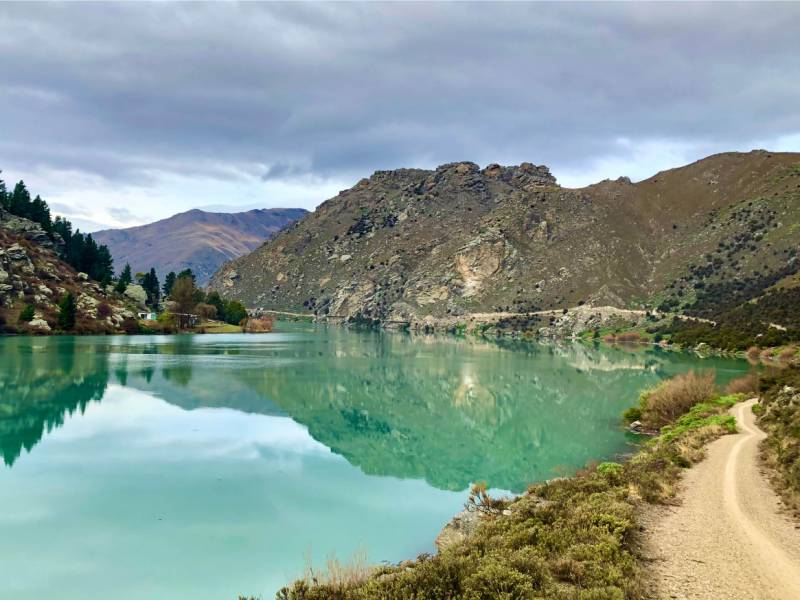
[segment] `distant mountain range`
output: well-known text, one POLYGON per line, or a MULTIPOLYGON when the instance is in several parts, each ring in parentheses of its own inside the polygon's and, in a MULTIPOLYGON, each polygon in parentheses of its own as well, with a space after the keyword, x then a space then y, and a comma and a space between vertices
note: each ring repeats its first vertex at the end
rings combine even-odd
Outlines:
POLYGON ((130 264, 134 273, 155 268, 161 280, 170 271, 178 272, 190 267, 197 277, 198 285, 205 285, 212 275, 224 262, 247 254, 281 230, 304 216, 308 211, 298 208, 274 208, 253 210, 237 213, 216 213, 194 209, 153 223, 129 228, 103 230, 92 234, 98 243, 107 245, 113 257, 115 267, 118 273, 126 263, 130 264))

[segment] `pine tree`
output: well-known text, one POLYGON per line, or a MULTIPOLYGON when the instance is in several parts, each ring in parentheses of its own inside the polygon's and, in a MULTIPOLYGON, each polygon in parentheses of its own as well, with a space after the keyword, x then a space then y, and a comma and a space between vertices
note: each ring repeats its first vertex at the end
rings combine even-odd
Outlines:
POLYGON ((171 271, 166 275, 164 284, 163 285, 163 294, 165 298, 170 296, 177 277, 175 272, 171 271))
POLYGON ((24 181, 20 180, 15 186, 14 190, 11 195, 9 203, 9 211, 18 216, 25 218, 29 218, 32 204, 30 194, 25 185, 24 181))
POLYGON ((128 286, 132 281, 131 269, 130 264, 126 263, 122 271, 115 287, 115 290, 120 294, 124 293, 128 286))
POLYGON ((220 320, 225 321, 226 320, 225 311, 225 304, 219 293, 216 291, 211 291, 206 298, 206 303, 215 307, 216 309, 216 318, 220 320))
POLYGON ((76 301, 74 296, 71 292, 67 292, 62 298, 59 303, 58 327, 65 331, 74 329, 75 325, 77 309, 76 301))

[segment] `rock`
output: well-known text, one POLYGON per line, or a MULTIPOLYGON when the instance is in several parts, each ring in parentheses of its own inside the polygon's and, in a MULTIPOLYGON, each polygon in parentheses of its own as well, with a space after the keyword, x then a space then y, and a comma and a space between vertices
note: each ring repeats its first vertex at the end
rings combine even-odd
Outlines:
POLYGON ((92 318, 97 318, 97 307, 100 302, 95 298, 87 294, 81 294, 77 301, 77 305, 78 311, 92 318))
POLYGON ((12 261, 22 261, 28 259, 27 253, 23 247, 20 244, 16 243, 6 249, 5 253, 8 259, 12 261))
POLYGON ((349 254, 345 254, 340 257, 340 261, 342 262, 346 262, 350 260, 351 260, 352 256, 349 254))
POLYGON ((78 272, 77 275, 77 279, 85 282, 89 281, 89 275, 83 272, 78 272))
POLYGON ((51 331, 51 327, 44 319, 40 318, 35 318, 30 321, 29 325, 34 328, 39 330, 48 332, 51 331))
POLYGON ((141 307, 145 306, 147 298, 146 292, 142 286, 137 284, 129 284, 125 290, 124 295, 131 300, 141 307))
POLYGON ((638 420, 637 420, 630 423, 629 428, 630 431, 638 433, 642 431, 643 429, 643 424, 638 420))
POLYGON ((2 284, 9 280, 9 273, 1 268, 0 269, 0 284, 2 284))
POLYGON ((444 527, 436 538, 435 543, 438 551, 441 552, 448 547, 465 540, 476 528, 480 521, 480 514, 476 511, 470 511, 465 509, 457 515, 448 523, 444 527))

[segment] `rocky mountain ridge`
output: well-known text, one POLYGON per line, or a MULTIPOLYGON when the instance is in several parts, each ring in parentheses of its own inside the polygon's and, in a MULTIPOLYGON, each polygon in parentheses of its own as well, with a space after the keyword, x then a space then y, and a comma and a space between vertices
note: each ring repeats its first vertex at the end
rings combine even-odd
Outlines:
POLYGON ((482 313, 525 313, 587 305, 643 309, 685 310, 735 295, 739 302, 797 272, 796 249, 800 240, 800 154, 755 152, 718 154, 634 184, 625 177, 573 190, 559 186, 546 167, 524 163, 516 167, 480 166, 468 162, 445 164, 434 170, 412 169, 380 171, 343 192, 247 256, 226 263, 212 279, 210 286, 253 307, 313 313, 320 318, 420 325, 463 319, 482 313))
POLYGON ((96 241, 109 247, 118 272, 128 262, 134 272, 147 272, 153 266, 161 280, 170 271, 179 272, 188 268, 194 272, 200 285, 205 285, 212 274, 226 261, 247 254, 261 244, 268 238, 306 214, 307 210, 294 208, 254 209, 238 213, 217 213, 194 209, 153 223, 124 229, 112 229, 95 232, 93 236, 96 241))

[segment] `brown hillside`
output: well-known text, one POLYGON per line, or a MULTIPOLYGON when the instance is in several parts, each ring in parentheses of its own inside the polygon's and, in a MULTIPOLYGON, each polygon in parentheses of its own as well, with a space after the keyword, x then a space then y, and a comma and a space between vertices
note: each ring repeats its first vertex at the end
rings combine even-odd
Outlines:
POLYGON ((332 199, 251 254, 224 265, 212 279, 211 286, 254 306, 357 318, 419 322, 427 316, 442 317, 478 312, 517 311, 571 307, 582 302, 632 307, 651 305, 687 306, 721 283, 753 287, 753 278, 780 279, 796 269, 794 254, 800 235, 800 154, 757 152, 719 154, 634 184, 624 178, 577 189, 560 188, 546 167, 491 165, 483 169, 472 163, 452 163, 433 170, 405 169, 378 172, 332 199))
POLYGON ((238 213, 211 213, 196 209, 145 225, 124 229, 99 231, 92 235, 96 241, 109 247, 118 271, 128 262, 134 272, 142 272, 154 267, 161 278, 171 271, 179 272, 190 267, 197 277, 198 285, 204 285, 219 266, 228 260, 247 254, 261 244, 268 238, 306 214, 305 209, 285 209, 278 208, 254 210, 238 213))

